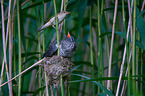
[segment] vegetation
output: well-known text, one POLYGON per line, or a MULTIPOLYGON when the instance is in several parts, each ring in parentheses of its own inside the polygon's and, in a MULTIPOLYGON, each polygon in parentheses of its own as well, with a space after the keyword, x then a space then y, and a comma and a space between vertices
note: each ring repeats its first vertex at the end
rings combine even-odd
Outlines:
POLYGON ((54 92, 56 96, 95 96, 97 95, 102 96, 106 96, 108 93, 108 96, 145 96, 144 88, 145 90, 145 59, 145 26, 145 10, 144 6, 145 4, 145 0, 1 0, 0 27, 0 48, 1 46, 0 53, 0 71, 1 75, 0 79, 0 96, 27 96, 31 95, 36 96, 43 96, 41 95, 52 96, 54 92), (42 68, 39 64, 42 59, 42 55, 46 50, 52 41, 57 40, 57 44, 59 45, 59 42, 68 31, 74 37, 77 44, 77 49, 75 55, 71 59, 71 61, 74 65, 71 71, 70 75, 69 86, 67 87, 63 85, 63 77, 64 76, 60 75, 61 86, 58 87, 58 89, 47 84, 48 82, 47 73, 43 72, 42 68), (38 28, 39 28, 43 25, 53 16, 57 17, 57 13, 62 11, 66 11, 71 12, 61 24, 57 25, 57 19, 55 19, 56 24, 55 29, 51 26, 45 29, 41 32, 37 32, 38 28), (1 85, 5 82, 16 76, 18 74, 20 74, 18 78, 16 78, 12 81, 1 87, 1 85), (25 70, 30 66, 33 67, 24 73, 20 73, 25 70))

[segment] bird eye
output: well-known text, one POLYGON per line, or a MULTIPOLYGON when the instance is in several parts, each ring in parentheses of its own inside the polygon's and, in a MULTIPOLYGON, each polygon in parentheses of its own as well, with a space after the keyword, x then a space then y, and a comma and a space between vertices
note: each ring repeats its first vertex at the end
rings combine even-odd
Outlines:
POLYGON ((74 39, 71 35, 71 41, 74 41, 74 39))

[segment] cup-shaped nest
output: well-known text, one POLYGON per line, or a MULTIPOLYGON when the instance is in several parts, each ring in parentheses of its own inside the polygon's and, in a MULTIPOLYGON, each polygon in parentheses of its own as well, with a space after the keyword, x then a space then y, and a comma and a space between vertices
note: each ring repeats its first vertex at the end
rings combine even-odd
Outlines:
POLYGON ((44 69, 46 69, 47 79, 48 84, 53 85, 55 87, 61 86, 60 85, 60 76, 62 75, 64 83, 65 86, 69 85, 67 84, 69 79, 70 75, 69 75, 72 68, 73 63, 71 62, 70 61, 68 58, 64 58, 60 56, 54 56, 52 57, 45 57, 44 62, 41 63, 43 64, 41 64, 43 68, 43 74, 45 71, 44 69), (45 67, 44 65, 45 63, 45 67))

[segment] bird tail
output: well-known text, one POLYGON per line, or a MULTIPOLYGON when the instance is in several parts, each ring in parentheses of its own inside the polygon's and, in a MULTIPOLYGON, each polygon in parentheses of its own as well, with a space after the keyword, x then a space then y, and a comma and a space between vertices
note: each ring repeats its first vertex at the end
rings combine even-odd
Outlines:
POLYGON ((51 24, 52 23, 48 22, 46 24, 37 30, 38 32, 41 31, 46 28, 50 26, 51 24))
POLYGON ((36 31, 39 32, 43 30, 44 29, 40 28, 36 31))

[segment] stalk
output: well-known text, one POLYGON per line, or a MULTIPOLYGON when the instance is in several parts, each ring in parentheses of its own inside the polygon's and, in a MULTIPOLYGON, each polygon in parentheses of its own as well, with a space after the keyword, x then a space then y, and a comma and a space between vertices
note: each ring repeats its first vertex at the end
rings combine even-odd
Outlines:
MULTIPOLYGON (((101 44, 101 64, 102 68, 101 66, 102 73, 101 76, 104 77, 104 69, 103 56, 103 50, 102 43, 101 44)), ((101 20, 102 20, 103 12, 104 4, 104 0, 102 0, 101 5, 101 20)), ((105 82, 103 81, 102 80, 102 85, 105 86, 105 82)), ((102 42, 102 40, 100 41, 102 42)), ((101 21, 101 22, 102 22, 103 21, 101 21)), ((101 25, 102 25, 102 24, 101 23, 101 25)), ((107 37, 107 39, 108 39, 108 38, 107 37)))
MULTIPOLYGON (((8 81, 9 80, 9 76, 7 63, 6 52, 6 44, 7 40, 5 39, 5 32, 4 19, 4 13, 3 0, 1 0, 1 6, 2 20, 2 35, 3 41, 2 39, 3 43, 3 47, 4 57, 4 61, 3 60, 4 63, 3 63, 2 68, 2 73, 3 73, 4 69, 4 64, 5 62, 7 76, 8 81), (4 41, 6 40, 6 42, 4 41)), ((11 85, 9 82, 8 85, 9 90, 12 90, 11 89, 11 85)), ((12 95, 11 91, 9 91, 9 95, 12 96, 12 95)), ((3 74, 2 75, 1 73, 1 77, 3 77, 3 74)), ((2 80, 4 79, 2 78, 1 78, 2 80)), ((0 81, 0 83, 1 83, 1 82, 0 81)))
MULTIPOLYGON (((21 72, 21 60, 22 62, 21 57, 21 40, 20 29, 21 31, 20 22, 20 13, 19 0, 17 0, 17 12, 18 18, 17 16, 18 22, 18 55, 19 69, 19 75, 21 72)), ((19 80, 18 85, 19 86, 18 91, 18 96, 21 96, 21 76, 19 76, 19 80)))
MULTIPOLYGON (((59 34, 60 34, 59 38, 61 38, 61 34, 64 21, 60 24, 59 23, 58 29, 59 27, 59 34)), ((64 2, 63 0, 61 2, 61 7, 60 12, 64 11, 63 10, 64 2)), ((64 33, 64 35, 65 35, 65 34, 64 33)))
MULTIPOLYGON (((111 70, 112 58, 113 44, 114 40, 114 36, 115 24, 117 11, 118 0, 116 0, 115 3, 114 17, 113 21, 112 32, 111 44, 110 53, 109 60, 109 64, 108 77, 111 77, 111 70)), ((110 91, 111 85, 111 81, 109 79, 107 82, 107 89, 109 89, 110 91)))
MULTIPOLYGON (((143 60, 143 54, 142 56, 143 52, 143 49, 141 49, 141 55, 140 53, 141 57, 141 76, 143 74, 143 63, 144 65, 143 60)), ((143 96, 143 85, 144 84, 140 83, 140 92, 141 96, 143 96)), ((141 81, 143 81, 143 78, 141 77, 141 81)))
MULTIPOLYGON (((109 45, 110 45, 109 41, 110 41, 108 37, 108 35, 106 35, 105 38, 106 52, 107 50, 106 55, 107 55, 105 59, 107 59, 107 64, 109 67, 109 53, 110 55, 109 50, 110 50, 109 47, 110 49, 109 45)), ((110 17, 107 11, 106 15, 107 21, 106 25, 107 29, 107 32, 109 32, 109 27, 110 29, 109 22, 109 17, 110 17)), ((105 7, 109 7, 109 5, 108 0, 107 2, 106 0, 105 7)), ((103 10, 102 9, 102 11, 103 11, 103 10)), ((105 14, 105 13, 104 12, 104 14, 105 14)))
MULTIPOLYGON (((128 28, 130 28, 130 31, 131 31, 131 42, 132 42, 132 15, 131 14, 132 14, 132 10, 133 8, 132 7, 133 7, 133 0, 132 0, 132 3, 131 3, 131 8, 130 8, 130 0, 128 0, 128 10, 129 10, 129 24, 128 24, 128 28)), ((128 86, 127 86, 127 89, 128 89, 128 96, 130 96, 130 92, 132 91, 130 89, 132 88, 130 86, 131 85, 131 80, 130 80, 131 78, 130 78, 130 64, 127 64, 127 68, 128 68, 128 86)), ((129 30, 129 29, 128 30, 129 30)), ((132 51, 132 50, 131 51, 132 51)))
MULTIPOLYGON (((92 31, 92 6, 89 7, 90 11, 90 17, 89 15, 90 19, 89 17, 90 29, 90 56, 92 68, 92 80, 94 77, 94 68, 93 55, 93 44, 92 31)), ((95 88, 93 81, 92 84, 92 92, 93 92, 92 96, 95 96, 95 91, 94 86, 95 88)))
POLYGON ((143 11, 145 3, 145 0, 144 0, 142 6, 141 11, 143 11))
MULTIPOLYGON (((12 41, 14 37, 15 40, 16 36, 15 38, 16 31, 15 33, 15 26, 14 28, 15 24, 14 26, 15 22, 15 18, 14 20, 15 16, 15 10, 16 4, 16 0, 14 0, 13 6, 13 10, 12 21, 12 41)), ((14 43, 13 46, 13 68, 14 76, 16 76, 16 43, 14 43)), ((18 96, 17 87, 17 86, 14 87, 16 94, 16 96, 18 96)))
POLYGON ((16 75, 16 76, 4 83, 0 85, 0 87, 1 87, 10 82, 16 78, 20 76, 24 73, 26 72, 35 66, 36 66, 41 63, 42 63, 42 60, 43 62, 45 58, 42 59, 37 62, 33 64, 29 67, 20 73, 16 75))
MULTIPOLYGON (((17 56, 16 58, 16 44, 14 42, 13 49, 14 49, 13 52, 14 53, 13 56, 13 65, 14 71, 13 69, 14 75, 15 77, 16 75, 17 67, 16 60, 17 56)), ((16 96, 18 96, 18 89, 17 91, 18 86, 14 86, 16 87, 14 88, 16 91, 16 96)), ((15 40, 16 36, 16 32, 14 30, 14 35, 13 37, 15 40)), ((18 80, 16 79, 15 79, 16 81, 18 80)), ((15 29, 15 28, 14 27, 14 29, 15 29)))
MULTIPOLYGON (((100 64, 102 64, 102 57, 101 59, 102 55, 102 47, 101 49, 102 45, 102 44, 101 40, 102 42, 101 38, 99 38, 98 43, 98 48, 99 46, 98 51, 98 78, 100 78, 102 73, 102 72, 101 68, 104 67, 100 64)), ((97 9, 98 13, 98 35, 100 36, 101 35, 101 31, 100 20, 100 5, 99 0, 97 0, 98 1, 97 4, 98 9, 97 7, 98 11, 97 9)), ((100 93, 100 87, 98 87, 98 93, 100 93)), ((90 28, 92 28, 91 26, 90 28)))
POLYGON ((55 13, 55 20, 56 26, 57 38, 58 52, 57 50, 58 57, 59 55, 59 37, 58 24, 57 15, 56 4, 55 0, 53 0, 54 7, 55 13))
MULTIPOLYGON (((134 74, 139 75, 138 72, 139 72, 138 68, 139 70, 139 58, 140 60, 139 55, 139 49, 140 51, 139 47, 136 46, 136 65, 135 63, 136 69, 135 67, 136 73, 134 74)), ((136 82, 136 91, 137 95, 139 95, 138 92, 139 92, 138 85, 139 87, 139 82, 136 82)), ((140 41, 139 31, 137 34, 137 40, 139 40, 140 41)), ((137 80, 139 80, 139 77, 134 78, 137 80)))
MULTIPOLYGON (((44 66, 45 76, 45 85, 46 83, 45 95, 48 96, 49 94, 48 86, 47 79, 48 81, 47 77, 46 66, 44 62, 44 66)), ((43 20, 43 26, 44 24, 44 19, 46 15, 46 10, 47 4, 45 3, 44 2, 43 0, 43 7, 44 9, 42 14, 43 14, 42 18, 43 18, 42 22, 43 20)), ((43 34, 43 54, 45 51, 45 33, 44 30, 42 36, 43 34)))
MULTIPOLYGON (((141 58, 140 64, 141 63, 140 67, 141 69, 140 68, 141 72, 140 73, 142 76, 143 72, 143 64, 144 66, 143 61, 143 49, 140 49, 140 54, 139 52, 140 56, 139 58, 141 58)), ((140 83, 140 95, 143 96, 143 85, 144 84, 140 83)), ((143 11, 145 3, 145 0, 144 0, 142 6, 141 11, 143 11)), ((141 81, 142 83, 143 79, 141 76, 141 81)))
MULTIPOLYGON (((46 7, 46 2, 45 4, 43 0, 43 5, 44 9, 42 14, 43 14, 43 21, 42 19, 43 23, 44 26, 44 19, 46 12, 46 10, 44 13, 44 10, 45 10, 47 6, 46 7)), ((43 32, 43 54, 45 51, 45 32, 43 32)))
MULTIPOLYGON (((57 1, 53 0, 54 9, 55 13, 55 22, 56 26, 57 38, 57 43, 58 49, 57 54, 59 57, 59 35, 58 26, 57 15, 56 2, 57 1)), ((61 86, 61 95, 64 96, 64 92, 63 83, 63 78, 61 74, 61 80, 60 78, 61 86)))
MULTIPOLYGON (((41 80, 42 76, 42 69, 40 65, 39 67, 39 73, 38 78, 39 76, 38 81, 39 79, 38 83, 39 81, 38 87, 41 88, 42 86, 42 78, 41 80)), ((40 34, 42 33, 39 33, 38 42, 38 52, 41 52, 41 38, 43 34, 41 36, 40 34)), ((38 55, 39 60, 43 60, 41 58, 41 54, 38 55)), ((41 90, 39 93, 39 96, 43 95, 42 94, 41 90)), ((37 16, 39 16, 39 13, 37 13, 37 16)), ((37 11, 39 10, 40 11, 38 8, 37 11)), ((42 14, 43 14, 43 13, 42 12, 42 14)), ((42 18, 43 18, 43 17, 42 16, 42 18)), ((39 21, 39 18, 38 19, 39 21)), ((42 19, 42 21, 43 21, 43 20, 42 19)), ((43 31, 43 33, 44 33, 44 32, 43 31)))
POLYGON ((61 80, 61 95, 64 96, 66 95, 64 95, 64 91, 63 78, 61 74, 60 78, 61 76, 60 80, 61 78, 60 82, 61 80))
MULTIPOLYGON (((8 27, 7 25, 8 29, 7 31, 9 31, 9 66, 10 80, 12 77, 12 56, 13 50, 12 52, 13 45, 12 47, 13 43, 12 35, 12 31, 11 28, 12 30, 11 19, 11 0, 9 0, 9 5, 8 18, 8 27)), ((10 91, 9 89, 10 93, 9 91, 10 95, 11 96, 12 96, 12 82, 10 82, 10 91)))
MULTIPOLYGON (((132 57, 132 75, 134 76, 136 72, 135 71, 135 67, 136 63, 135 65, 136 61, 136 8, 137 2, 138 1, 134 0, 134 8, 133 21, 133 35, 132 33, 133 37, 132 35, 133 39, 133 42, 132 43, 133 47, 132 48, 133 52, 132 57)), ((135 78, 133 78, 133 88, 134 92, 133 90, 133 95, 136 95, 136 91, 135 78)))
MULTIPOLYGON (((66 32, 66 31, 65 27, 66 29, 66 20, 64 19, 63 23, 64 21, 64 29, 63 27, 64 31, 64 36, 66 32)), ((66 11, 66 6, 67 8, 66 4, 66 0, 62 0, 64 1, 64 11, 66 11)))
MULTIPOLYGON (((12 41, 14 37, 15 38, 14 23, 15 25, 14 21, 15 15, 15 10, 16 0, 14 0, 13 10, 12 23, 12 41)), ((16 62, 15 63, 16 60, 15 56, 16 54, 15 53, 17 52, 13 52, 15 55, 14 56, 14 60, 13 61, 15 62, 14 65, 15 66, 14 69, 14 73, 16 76, 16 62)), ((14 46, 14 51, 15 51, 15 47, 16 49, 15 44, 15 42, 13 46, 14 46)))
MULTIPOLYGON (((39 77, 38 75, 39 79, 39 88, 41 88, 42 84, 42 80, 41 77, 42 79, 41 73, 42 75, 42 70, 40 66, 39 67, 39 77)), ((41 52, 41 36, 39 36, 38 39, 38 51, 41 52)), ((39 61, 41 58, 41 54, 39 54, 39 61)), ((39 95, 41 96, 42 94, 40 90, 39 95)))
POLYGON ((127 66, 129 64, 129 60, 128 47, 128 36, 129 32, 130 31, 126 32, 125 17, 125 13, 124 10, 125 12, 124 7, 124 0, 122 0, 122 7, 123 17, 123 21, 125 34, 125 47, 124 51, 123 60, 121 66, 119 79, 117 89, 116 96, 118 96, 119 92, 120 85, 122 76, 123 75, 124 63, 126 54, 127 52, 127 66))

